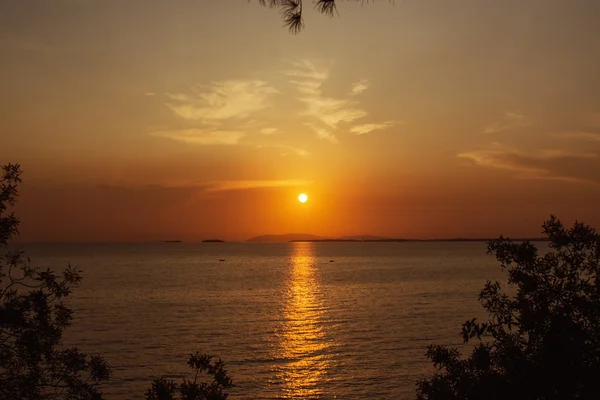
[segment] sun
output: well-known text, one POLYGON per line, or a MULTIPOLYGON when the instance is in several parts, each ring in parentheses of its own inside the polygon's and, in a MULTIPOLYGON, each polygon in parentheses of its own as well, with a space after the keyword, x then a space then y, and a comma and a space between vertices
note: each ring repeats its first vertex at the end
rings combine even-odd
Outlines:
POLYGON ((298 201, 302 203, 306 203, 308 199, 308 197, 305 193, 301 193, 298 197, 298 201))

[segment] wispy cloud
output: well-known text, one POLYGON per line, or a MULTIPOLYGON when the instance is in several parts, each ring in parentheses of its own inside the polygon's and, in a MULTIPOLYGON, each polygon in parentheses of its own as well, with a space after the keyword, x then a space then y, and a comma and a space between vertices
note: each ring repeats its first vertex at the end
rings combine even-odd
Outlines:
POLYGON ((184 143, 204 145, 236 145, 245 135, 245 133, 240 131, 212 130, 195 129, 184 129, 180 130, 176 130, 156 131, 151 133, 152 136, 168 138, 184 143))
POLYGON ((396 124, 396 123, 392 121, 388 121, 388 122, 376 124, 367 124, 359 125, 355 126, 350 129, 350 132, 360 135, 366 134, 376 130, 384 129, 392 126, 396 124))
POLYGON ((264 144, 256 146, 258 148, 270 148, 279 149, 282 151, 281 155, 286 156, 290 154, 294 154, 301 157, 307 157, 311 154, 309 152, 303 149, 291 146, 280 144, 264 144))
POLYGON ((460 153, 458 157, 471 161, 475 165, 488 168, 513 171, 516 177, 524 179, 551 179, 579 183, 600 183, 600 153, 596 152, 577 153, 556 149, 539 150, 532 153, 528 153, 512 148, 505 147, 499 144, 486 148, 481 148, 460 153))
POLYGON ((284 74, 289 76, 301 78, 307 78, 311 80, 323 82, 329 77, 329 68, 318 68, 314 63, 309 60, 303 59, 297 60, 289 61, 287 62, 291 65, 291 69, 283 71, 284 74))
POLYGON ((367 112, 358 108, 354 108, 350 101, 342 99, 337 99, 319 96, 309 99, 305 97, 304 102, 308 105, 304 115, 314 117, 319 121, 330 128, 333 129, 337 128, 340 123, 349 123, 366 116, 367 112))
MULTIPOLYGON (((265 136, 279 134, 282 139, 286 138, 286 122, 279 126, 273 123, 278 119, 267 121, 267 117, 270 107, 289 107, 289 103, 283 106, 275 101, 280 91, 271 84, 262 80, 224 80, 205 85, 196 85, 187 93, 169 93, 165 104, 173 113, 182 129, 168 129, 152 132, 152 135, 191 144, 201 145, 224 144, 228 145, 241 144, 253 146, 263 144, 265 136)), ((326 93, 324 87, 330 77, 330 66, 318 65, 308 60, 287 62, 287 69, 282 72, 295 89, 291 99, 297 103, 291 114, 296 126, 305 126, 320 138, 335 144, 339 142, 338 136, 341 132, 362 135, 373 131, 388 128, 396 123, 391 121, 383 122, 366 120, 368 113, 360 104, 358 95, 369 89, 369 83, 367 79, 348 84, 349 90, 335 96, 326 93)), ((294 150, 290 146, 286 151, 303 156, 307 152, 294 150)), ((146 96, 154 96, 155 92, 147 92, 146 96)), ((290 110, 276 108, 281 112, 290 110)))
POLYGON ((279 129, 277 128, 264 128, 260 130, 260 133, 264 135, 271 135, 275 134, 279 132, 279 129))
MULTIPOLYGON (((282 72, 290 78, 290 82, 295 86, 299 94, 298 99, 304 106, 301 115, 305 120, 304 124, 316 133, 320 138, 328 140, 333 143, 338 143, 336 132, 343 124, 350 124, 369 115, 352 96, 363 92, 369 88, 368 81, 364 80, 352 85, 350 97, 342 98, 325 95, 323 86, 330 77, 329 67, 321 67, 308 60, 302 60, 291 63, 292 69, 282 72)), ((361 123, 359 131, 364 131, 366 125, 361 123)))
MULTIPOLYGON (((279 92, 265 82, 257 80, 228 80, 213 83, 209 85, 197 85, 188 93, 173 93, 168 95, 169 101, 165 104, 177 117, 184 120, 189 127, 185 129, 164 130, 151 132, 152 136, 163 137, 186 143, 198 145, 235 145, 250 132, 255 132, 259 131, 263 134, 276 134, 277 128, 264 128, 260 131, 262 124, 255 118, 255 114, 271 106, 271 97, 279 92)), ((154 96, 154 92, 147 92, 147 96, 154 96)))
POLYGON ((532 122, 526 116, 518 112, 509 112, 511 111, 505 113, 504 117, 502 120, 492 123, 484 128, 483 133, 488 134, 496 133, 504 131, 510 131, 530 126, 532 122))
POLYGON ((337 138, 331 130, 325 127, 312 123, 304 123, 304 125, 314 131, 320 139, 324 139, 329 141, 332 143, 338 143, 338 139, 337 138))
POLYGON ((369 84, 368 80, 365 79, 360 81, 353 84, 351 92, 356 95, 360 94, 367 90, 369 88, 369 84))
POLYGON ((270 106, 270 97, 279 92, 263 81, 251 81, 231 80, 227 81, 216 82, 208 86, 197 86, 191 94, 176 93, 168 95, 171 101, 166 105, 178 116, 186 120, 197 121, 210 125, 217 125, 226 120, 235 119, 246 119, 252 114, 270 106))

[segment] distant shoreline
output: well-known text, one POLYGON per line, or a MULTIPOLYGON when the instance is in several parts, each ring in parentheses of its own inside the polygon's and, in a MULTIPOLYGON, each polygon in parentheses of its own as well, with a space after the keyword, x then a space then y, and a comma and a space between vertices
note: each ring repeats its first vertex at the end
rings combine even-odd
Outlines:
MULTIPOLYGON (((274 235, 264 235, 253 237, 245 242, 266 243, 286 242, 289 243, 305 242, 320 243, 333 243, 337 242, 344 243, 387 243, 418 242, 487 242, 495 240, 499 237, 489 238, 458 237, 442 238, 426 238, 428 239, 390 237, 369 235, 340 236, 336 237, 319 236, 310 234, 295 233, 290 234, 274 235)), ((535 238, 516 238, 510 240, 521 241, 548 241, 548 238, 535 238)))
MULTIPOLYGON (((357 239, 322 239, 300 240, 292 240, 288 243, 307 242, 487 242, 498 239, 484 238, 451 238, 447 239, 367 239, 363 240, 357 239)), ((549 241, 549 238, 515 238, 510 241, 530 241, 532 242, 549 241)))

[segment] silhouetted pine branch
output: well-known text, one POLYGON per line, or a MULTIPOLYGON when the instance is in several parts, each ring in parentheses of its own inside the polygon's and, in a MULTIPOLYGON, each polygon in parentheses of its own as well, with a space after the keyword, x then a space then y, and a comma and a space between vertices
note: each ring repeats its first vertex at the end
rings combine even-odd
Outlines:
MULTIPOLYGON (((303 0, 259 0, 259 3, 264 6, 279 8, 283 19, 290 32, 296 34, 302 30, 304 26, 303 11, 303 0)), ((337 2, 344 0, 341 0, 313 0, 314 8, 319 12, 332 17, 337 13, 337 2)), ((346 1, 350 1, 364 3, 368 3, 375 0, 345 0, 346 1)))

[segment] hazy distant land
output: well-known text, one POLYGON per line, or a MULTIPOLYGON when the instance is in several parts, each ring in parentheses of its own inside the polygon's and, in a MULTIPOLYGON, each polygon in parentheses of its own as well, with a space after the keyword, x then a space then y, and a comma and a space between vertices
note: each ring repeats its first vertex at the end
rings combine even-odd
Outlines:
MULTIPOLYGON (((425 239, 403 238, 393 238, 368 235, 333 237, 322 237, 310 234, 285 234, 281 235, 263 235, 250 238, 247 242, 269 243, 278 242, 487 242, 496 238, 443 238, 425 239)), ((547 238, 515 238, 514 241, 547 241, 547 238)))

